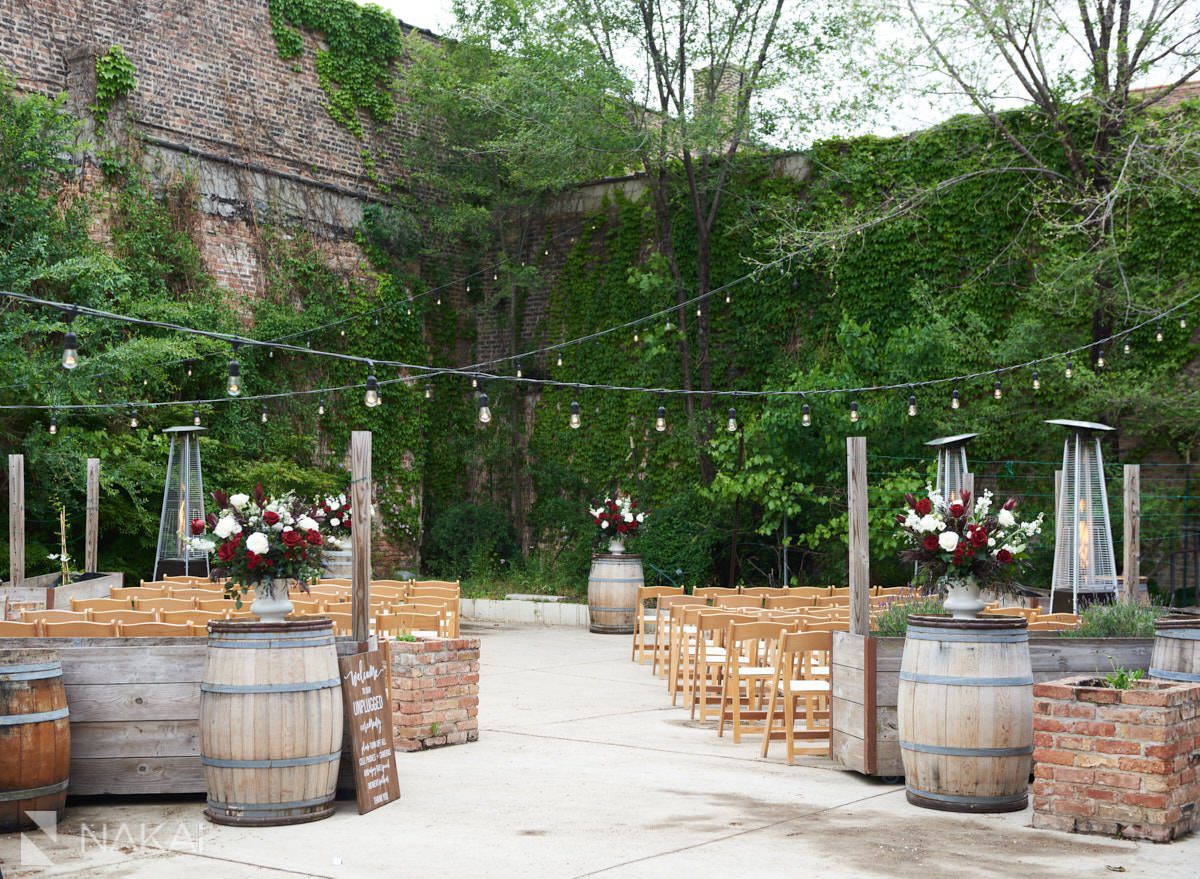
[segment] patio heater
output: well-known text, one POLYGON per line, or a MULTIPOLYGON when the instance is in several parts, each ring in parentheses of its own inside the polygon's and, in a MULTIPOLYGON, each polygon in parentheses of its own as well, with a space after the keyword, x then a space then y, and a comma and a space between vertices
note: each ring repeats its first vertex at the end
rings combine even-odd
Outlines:
POLYGON ((938 438, 924 444, 937 449, 937 472, 935 489, 947 501, 965 487, 969 473, 965 448, 966 444, 979 434, 971 433, 938 438))
POLYGON ((167 575, 209 576, 209 555, 189 546, 191 520, 205 517, 205 503, 200 455, 198 445, 199 434, 206 428, 189 425, 167 428, 162 431, 170 436, 170 448, 165 483, 153 578, 157 581, 167 575))
POLYGON ((1051 606, 1053 611, 1067 604, 1067 594, 1071 612, 1079 612, 1081 596, 1085 603, 1094 603, 1109 595, 1114 601, 1118 592, 1115 561, 1100 441, 1104 434, 1115 429, 1099 423, 1055 419, 1045 423, 1066 427, 1073 433, 1065 440, 1060 491, 1055 517, 1056 538, 1051 591, 1051 606))

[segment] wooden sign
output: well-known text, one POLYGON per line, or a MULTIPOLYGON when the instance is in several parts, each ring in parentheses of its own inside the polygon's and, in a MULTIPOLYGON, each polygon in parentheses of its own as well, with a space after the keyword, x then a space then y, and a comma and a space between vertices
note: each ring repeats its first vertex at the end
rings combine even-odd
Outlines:
POLYGON ((371 651, 343 657, 339 661, 346 726, 348 732, 359 814, 364 814, 399 798, 400 790, 393 749, 393 730, 390 699, 387 691, 388 667, 379 651, 371 651))

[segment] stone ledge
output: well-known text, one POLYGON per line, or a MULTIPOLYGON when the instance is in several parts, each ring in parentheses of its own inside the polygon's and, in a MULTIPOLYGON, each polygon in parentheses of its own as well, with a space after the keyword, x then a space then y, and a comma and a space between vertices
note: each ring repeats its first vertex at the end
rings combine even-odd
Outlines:
POLYGON ((474 599, 465 598, 460 600, 460 612, 463 619, 485 622, 517 623, 586 628, 589 624, 588 605, 564 602, 553 602, 544 600, 474 599))

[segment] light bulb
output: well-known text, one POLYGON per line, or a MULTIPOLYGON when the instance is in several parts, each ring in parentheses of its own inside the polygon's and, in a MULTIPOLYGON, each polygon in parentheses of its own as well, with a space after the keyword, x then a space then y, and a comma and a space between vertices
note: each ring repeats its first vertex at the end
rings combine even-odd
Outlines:
POLYGON ((667 333, 673 330, 673 325, 668 317, 664 328, 667 333))
POLYGON ((1105 367, 1105 359, 1103 349, 1100 349, 1098 353, 1096 364, 1097 368, 1102 369, 1105 367))
POLYGON ((701 318, 702 314, 702 309, 698 304, 696 311, 696 316, 701 318))
POLYGON ((194 408, 192 421, 194 426, 201 426, 201 417, 198 408, 194 408))
POLYGON ((731 294, 727 292, 724 299, 726 305, 731 303, 731 294))
POLYGON ((260 422, 264 424, 268 423, 269 419, 268 408, 264 405, 261 410, 260 415, 260 422))
POLYGON ((364 403, 369 408, 374 408, 380 406, 382 401, 377 379, 374 375, 368 375, 366 383, 366 389, 364 397, 364 403))
POLYGON ((1032 386, 1035 391, 1040 390, 1041 385, 1039 373, 1037 370, 1034 370, 1033 375, 1032 386))
POLYGON ((339 330, 339 336, 344 339, 346 334, 344 328, 339 330))
POLYGON ((1179 316, 1179 325, 1181 329, 1187 329, 1187 321, 1186 316, 1179 316))
POLYGON ((186 362, 186 373, 187 377, 192 377, 193 373, 193 361, 189 359, 186 362))
POLYGON ((850 403, 850 411, 849 418, 852 423, 857 423, 859 420, 859 411, 857 401, 850 403))
POLYGON ((960 394, 957 388, 953 388, 951 396, 951 401, 950 405, 953 410, 958 410, 960 407, 960 394))
POLYGON ((318 416, 324 416, 326 412, 326 409, 323 401, 320 401, 318 407, 318 416))
POLYGON ((75 332, 69 331, 64 335, 63 348, 62 365, 66 370, 74 369, 78 363, 78 342, 75 332))
POLYGON ((467 283, 465 289, 466 293, 470 293, 471 289, 471 287, 469 283, 467 283))
POLYGON ((479 398, 479 410, 478 419, 480 423, 487 424, 492 420, 492 415, 488 403, 488 396, 482 393, 479 398))
POLYGON ((639 341, 639 333, 635 328, 633 335, 633 339, 634 343, 638 343, 639 341))
POLYGON ((666 411, 665 406, 658 406, 655 422, 655 430, 658 432, 665 432, 667 428, 666 415, 666 411))
POLYGON ((1066 379, 1071 379, 1073 376, 1073 370, 1071 360, 1066 360, 1065 375, 1066 379))
POLYGON ((916 399, 914 395, 910 395, 908 399, 907 413, 909 417, 915 417, 917 413, 916 399))
POLYGON ((736 409, 732 407, 728 410, 727 419, 726 430, 731 433, 736 433, 738 426, 736 415, 736 409))
POLYGON ((558 367, 563 367, 563 358, 560 352, 557 357, 557 361, 556 362, 558 367))
POLYGON ((802 426, 806 427, 810 427, 812 422, 810 407, 806 402, 802 407, 802 426))
POLYGON ((573 401, 570 406, 570 411, 569 426, 573 429, 579 429, 581 425, 580 404, 573 401))
POLYGON ((131 429, 136 429, 139 423, 135 409, 129 408, 129 425, 131 429))
POLYGON ((58 430, 57 419, 55 413, 51 412, 49 424, 49 433, 53 435, 57 434, 58 430))
POLYGON ((427 385, 424 392, 425 399, 432 399, 433 394, 431 386, 427 385))
POLYGON ((478 389, 478 379, 476 376, 472 376, 471 381, 471 385, 472 389, 478 389))
POLYGON ((523 372, 522 368, 519 364, 516 368, 516 377, 519 379, 523 377, 523 372))
POLYGON ((227 391, 228 396, 237 396, 241 394, 240 371, 240 363, 235 359, 230 359, 228 366, 227 391))
POLYGON ((143 385, 144 387, 148 387, 148 378, 144 378, 143 381, 143 385))
POLYGON ((544 256, 548 256, 549 255, 549 251, 547 247, 544 251, 544 256))
POLYGON ((1164 339, 1164 335, 1162 330, 1161 325, 1156 326, 1155 341, 1161 343, 1164 339))
POLYGON ((268 350, 268 358, 270 359, 274 359, 274 349, 272 348, 268 350))
POLYGON ((1002 398, 1002 388, 1000 380, 994 380, 993 391, 993 395, 994 399, 999 400, 1002 398))
POLYGON ((493 281, 497 281, 498 279, 498 274, 499 273, 495 272, 493 274, 493 281))
POLYGON ((442 301, 441 297, 442 296, 438 295, 434 304, 441 307, 442 301))

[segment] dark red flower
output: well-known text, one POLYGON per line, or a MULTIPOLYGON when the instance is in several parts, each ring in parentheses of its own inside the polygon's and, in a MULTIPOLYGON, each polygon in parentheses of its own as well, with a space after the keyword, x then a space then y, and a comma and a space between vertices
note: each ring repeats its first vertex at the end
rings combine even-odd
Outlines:
POLYGON ((923 540, 924 549, 931 552, 936 552, 939 548, 939 542, 938 537, 934 534, 927 534, 923 540))
POLYGON ((303 542, 303 535, 295 530, 290 531, 284 531, 281 535, 281 542, 287 547, 291 548, 295 547, 303 542))
POLYGON ((1011 511, 1016 508, 1017 502, 1015 498, 1009 498, 1002 507, 1005 509, 1011 511))
POLYGON ((906 521, 906 516, 903 514, 896 514, 896 520, 898 524, 903 525, 906 521))
POLYGON ((191 521, 191 528, 193 535, 199 535, 205 532, 206 525, 204 519, 200 518, 196 518, 191 521))
POLYGON ((970 538, 971 544, 975 547, 984 547, 987 543, 988 537, 986 529, 982 527, 978 527, 971 533, 970 538))
POLYGON ((318 546, 322 545, 322 538, 320 534, 317 530, 310 530, 306 536, 307 543, 313 546, 318 546))
POLYGON ((277 512, 268 509, 263 515, 263 520, 265 524, 272 526, 278 523, 280 518, 277 512))
POLYGON ((905 494, 904 498, 907 505, 912 509, 916 509, 916 499, 914 495, 910 492, 905 494))
POLYGON ((232 561, 235 555, 237 546, 236 542, 225 542, 218 548, 217 552, 218 558, 222 561, 227 563, 232 561))
POLYGON ((949 515, 954 518, 958 518, 962 517, 965 511, 965 508, 963 504, 959 502, 953 502, 948 509, 949 515))
POLYGON ((927 497, 918 499, 915 509, 918 515, 924 516, 932 513, 933 507, 932 501, 927 497))
POLYGON ((1012 563, 1013 559, 1011 552, 1006 549, 1000 549, 996 555, 997 562, 1004 564, 1012 563))

